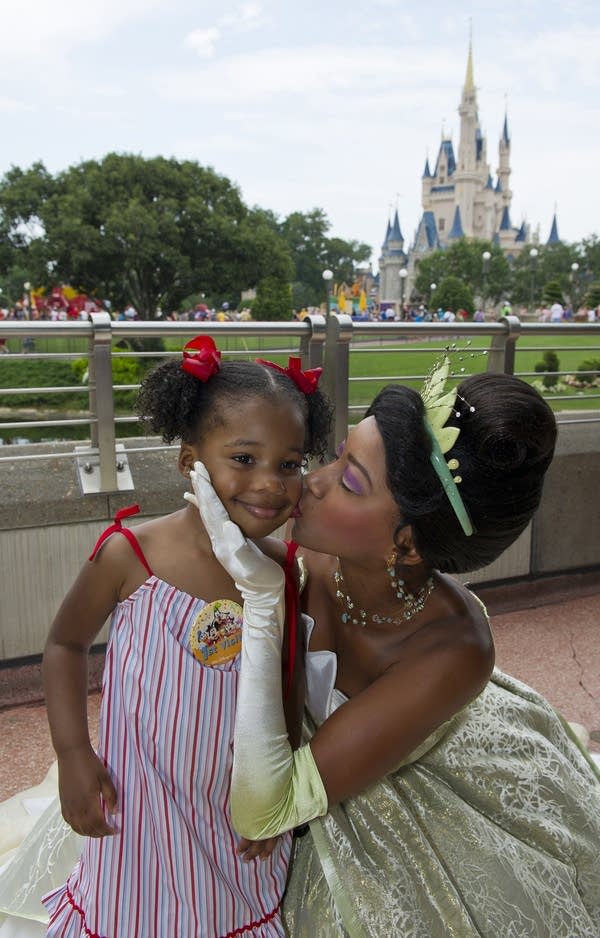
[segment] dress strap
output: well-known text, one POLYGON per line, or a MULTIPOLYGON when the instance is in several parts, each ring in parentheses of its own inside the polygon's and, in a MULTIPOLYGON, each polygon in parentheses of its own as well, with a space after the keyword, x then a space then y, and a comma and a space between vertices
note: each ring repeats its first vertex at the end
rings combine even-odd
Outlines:
POLYGON ((292 541, 286 542, 287 550, 284 567, 285 581, 285 597, 286 615, 288 626, 288 646, 287 679, 285 691, 285 697, 289 695, 295 666, 298 624, 299 600, 299 594, 294 571, 294 562, 298 544, 292 541))
POLYGON ((97 541, 89 559, 91 561, 95 558, 104 542, 114 533, 121 533, 126 537, 138 558, 151 577, 153 573, 146 559, 139 543, 133 532, 128 528, 124 528, 121 523, 122 519, 131 516, 140 512, 139 506, 135 504, 118 510, 115 515, 113 524, 103 531, 97 541))

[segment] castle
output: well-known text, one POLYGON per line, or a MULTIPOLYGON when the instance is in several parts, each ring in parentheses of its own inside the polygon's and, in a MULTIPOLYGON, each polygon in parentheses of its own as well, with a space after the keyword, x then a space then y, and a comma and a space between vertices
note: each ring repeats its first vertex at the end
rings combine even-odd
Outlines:
MULTIPOLYGON (((379 262, 379 303, 394 305, 410 298, 418 264, 421 258, 432 251, 449 246, 453 241, 463 237, 487 240, 499 246, 509 259, 518 256, 529 241, 529 231, 524 221, 519 227, 512 226, 510 214, 512 195, 510 184, 510 158, 511 144, 506 114, 498 149, 498 166, 494 180, 487 157, 487 144, 479 123, 473 67, 472 45, 470 41, 465 80, 459 109, 460 121, 460 138, 457 156, 450 136, 443 135, 433 172, 427 158, 422 178, 422 203, 423 213, 417 228, 413 244, 406 253, 397 210, 388 224, 379 262)), ((559 241, 555 216, 548 244, 559 241)))

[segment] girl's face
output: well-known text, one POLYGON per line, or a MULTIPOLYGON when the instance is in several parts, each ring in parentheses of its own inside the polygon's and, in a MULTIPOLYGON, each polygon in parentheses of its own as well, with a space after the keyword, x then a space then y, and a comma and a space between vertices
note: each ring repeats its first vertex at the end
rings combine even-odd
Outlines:
POLYGON ((299 409, 289 402, 275 403, 264 398, 254 396, 243 402, 226 403, 220 413, 223 422, 208 431, 202 441, 189 446, 194 461, 201 460, 208 470, 213 485, 231 518, 249 538, 266 537, 286 521, 299 500, 302 490, 302 469, 304 452, 305 426, 304 418, 299 409))
POLYGON ((291 535, 300 545, 316 551, 361 562, 388 557, 393 547, 393 536, 400 517, 399 509, 387 485, 384 446, 375 420, 372 416, 365 419, 349 433, 347 441, 338 448, 337 460, 305 477, 305 489, 291 535))

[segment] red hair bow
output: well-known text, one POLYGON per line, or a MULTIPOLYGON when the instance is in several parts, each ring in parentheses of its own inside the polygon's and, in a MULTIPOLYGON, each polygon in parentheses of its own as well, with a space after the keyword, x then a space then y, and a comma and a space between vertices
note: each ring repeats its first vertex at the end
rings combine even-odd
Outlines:
POLYGON ((219 371, 221 355, 212 338, 208 336, 197 336, 185 345, 183 352, 183 360, 180 365, 182 369, 204 383, 219 371))
POLYGON ((291 379, 301 392, 307 395, 312 393, 316 390, 322 372, 322 368, 317 368, 304 371, 301 370, 301 357, 290 357, 288 361, 288 367, 283 367, 273 362, 261 359, 256 359, 256 362, 261 365, 266 366, 286 375, 291 379))

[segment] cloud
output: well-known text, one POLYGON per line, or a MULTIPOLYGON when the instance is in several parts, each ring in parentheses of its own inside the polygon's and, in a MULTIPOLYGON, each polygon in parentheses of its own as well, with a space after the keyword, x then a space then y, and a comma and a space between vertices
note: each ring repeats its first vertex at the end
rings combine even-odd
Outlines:
POLYGON ((262 5, 254 2, 248 2, 240 5, 232 14, 228 14, 222 17, 219 21, 219 25, 226 27, 235 27, 236 31, 240 31, 259 28, 267 21, 262 5))
POLYGON ((0 17, 0 31, 3 37, 10 37, 3 43, 0 69, 5 70, 16 61, 37 69, 48 64, 58 69, 73 50, 91 42, 95 42, 109 35, 118 25, 143 16, 158 8, 169 8, 169 0, 88 0, 84 3, 79 0, 20 0, 16 3, 2 3, 0 17))
POLYGON ((189 33, 184 40, 184 44, 192 49, 202 58, 212 58, 215 54, 218 43, 226 38, 227 34, 237 34, 257 29, 261 27, 267 22, 267 18, 264 14, 262 5, 252 2, 246 2, 237 7, 230 13, 225 14, 218 19, 215 25, 205 28, 198 28, 189 33))
POLYGON ((8 112, 29 111, 34 110, 32 106, 24 102, 10 98, 0 97, 0 112, 8 112))
POLYGON ((221 36, 220 30, 216 27, 212 27, 205 29, 197 29, 193 31, 185 37, 184 43, 191 48, 200 56, 204 58, 209 58, 214 55, 216 44, 221 36))

